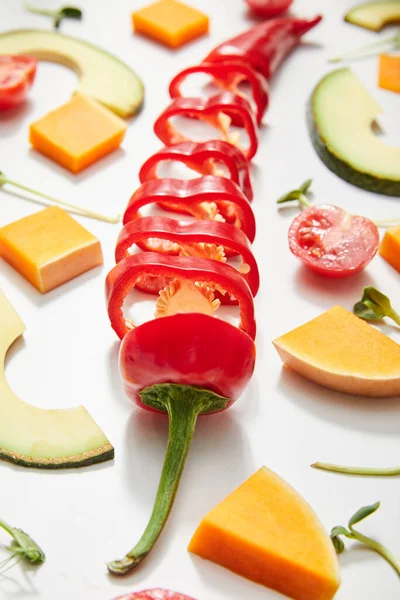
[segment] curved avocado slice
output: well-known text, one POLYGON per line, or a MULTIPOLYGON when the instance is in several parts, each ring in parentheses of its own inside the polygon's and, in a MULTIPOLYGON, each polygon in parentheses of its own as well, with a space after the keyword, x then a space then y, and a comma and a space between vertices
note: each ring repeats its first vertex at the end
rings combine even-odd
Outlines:
POLYGON ((372 127, 376 118, 382 111, 378 104, 350 69, 344 68, 329 73, 321 80, 314 90, 309 104, 308 115, 308 123, 311 139, 318 154, 327 167, 340 177, 357 186, 373 192, 400 197, 400 148, 389 146, 373 133, 372 127))
POLYGON ((70 409, 43 409, 27 404, 14 394, 7 383, 4 371, 5 356, 10 346, 25 331, 25 326, 0 289, 0 458, 23 466, 50 469, 76 467, 80 467, 112 459, 115 451, 108 440, 83 406, 70 409))
POLYGON ((42 60, 59 63, 75 71, 79 78, 79 91, 91 96, 121 117, 127 117, 136 113, 142 105, 144 94, 144 86, 140 79, 130 67, 108 52, 85 41, 52 31, 38 30, 14 30, 0 34, 0 55, 11 54, 28 54, 42 60))
POLYGON ((400 0, 379 1, 376 1, 363 3, 355 6, 347 12, 344 18, 347 22, 375 31, 379 31, 386 25, 392 23, 400 23, 400 0))

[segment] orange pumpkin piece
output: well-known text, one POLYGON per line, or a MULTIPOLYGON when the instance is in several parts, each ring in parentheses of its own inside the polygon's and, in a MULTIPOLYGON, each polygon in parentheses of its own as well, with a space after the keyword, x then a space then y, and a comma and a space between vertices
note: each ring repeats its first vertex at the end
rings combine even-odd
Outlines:
POLYGON ((335 390, 352 394, 376 397, 400 396, 400 345, 384 334, 342 307, 337 305, 311 320, 278 338, 272 342, 284 363, 299 374, 322 386, 335 390))
POLYGON ((400 93, 400 56, 398 55, 381 54, 379 57, 379 71, 378 84, 380 88, 386 89, 395 92, 400 93))
POLYGON ((400 225, 398 226, 392 227, 386 230, 385 234, 380 246, 379 251, 380 255, 395 269, 400 273, 400 225))
POLYGON ((277 475, 264 466, 211 511, 201 522, 189 545, 189 551, 223 566, 240 575, 278 591, 296 600, 332 600, 340 584, 339 566, 332 541, 309 505, 296 491, 277 475))
POLYGON ((105 107, 93 99, 79 92, 75 92, 71 99, 65 104, 49 113, 30 126, 30 142, 34 148, 72 172, 77 173, 119 147, 124 137, 127 126, 125 122, 105 107))
POLYGON ((0 231, 0 255, 24 277, 41 292, 45 293, 94 267, 103 263, 103 259, 100 241, 90 233, 61 208, 52 206, 2 227, 0 231))
POLYGON ((194 39, 207 33, 209 26, 209 20, 207 16, 199 11, 191 7, 176 0, 160 0, 132 14, 132 19, 134 31, 143 34, 160 42, 172 48, 177 48, 194 39))

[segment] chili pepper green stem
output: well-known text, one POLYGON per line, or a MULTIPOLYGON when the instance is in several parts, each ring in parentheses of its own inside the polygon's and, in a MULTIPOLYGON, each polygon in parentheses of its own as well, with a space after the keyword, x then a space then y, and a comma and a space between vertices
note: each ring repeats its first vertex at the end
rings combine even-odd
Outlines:
POLYGON ((400 466, 393 467, 389 468, 380 468, 358 467, 349 467, 332 464, 328 463, 317 462, 311 465, 314 468, 327 471, 332 472, 350 475, 386 477, 391 477, 400 475, 400 466))
MULTIPOLYGON (((1 171, 0 174, 0 188, 4 185, 9 185, 17 188, 61 206, 76 214, 77 214, 109 223, 118 223, 120 220, 120 214, 113 217, 107 216, 61 200, 33 189, 20 183, 7 178, 1 171)), ((26 197, 25 199, 34 202, 39 202, 38 200, 26 197)))
POLYGON ((192 440, 198 415, 202 413, 213 412, 225 408, 228 400, 209 391, 184 385, 166 384, 160 384, 144 389, 141 393, 142 402, 148 406, 168 413, 169 419, 169 429, 168 444, 165 456, 163 469, 152 513, 145 531, 137 544, 120 560, 113 561, 107 564, 108 569, 112 574, 123 575, 138 566, 153 548, 167 520, 175 498, 188 451, 192 440))

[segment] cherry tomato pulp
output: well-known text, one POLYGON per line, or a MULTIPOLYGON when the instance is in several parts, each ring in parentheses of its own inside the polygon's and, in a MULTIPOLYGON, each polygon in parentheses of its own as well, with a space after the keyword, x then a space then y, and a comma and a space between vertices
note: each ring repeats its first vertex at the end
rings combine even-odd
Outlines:
POLYGON ((379 233, 377 228, 371 220, 361 216, 348 214, 341 208, 331 205, 320 205, 303 210, 293 221, 289 229, 288 237, 290 250, 303 262, 305 266, 317 273, 329 277, 340 278, 355 274, 365 268, 377 252, 379 244, 379 233))
POLYGON ((17 56, 0 56, 0 110, 11 108, 20 105, 25 99, 27 94, 33 83, 36 72, 37 62, 35 58, 23 55, 17 56))

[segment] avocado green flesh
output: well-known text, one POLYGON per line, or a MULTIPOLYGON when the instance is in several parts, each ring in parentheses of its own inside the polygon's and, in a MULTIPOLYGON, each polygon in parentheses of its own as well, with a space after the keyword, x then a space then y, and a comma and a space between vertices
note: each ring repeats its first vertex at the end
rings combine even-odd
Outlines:
POLYGON ((80 406, 72 409, 43 409, 27 404, 14 394, 7 383, 4 371, 4 362, 8 347, 24 332, 24 324, 0 290, 0 458, 25 466, 52 469, 84 466, 114 458, 114 450, 108 440, 84 407, 80 406))
POLYGON ((354 7, 345 15, 345 20, 351 23, 371 30, 378 31, 386 24, 400 22, 400 1, 393 0, 391 1, 380 1, 364 3, 354 7))
POLYGON ((11 54, 29 54, 41 60, 60 63, 76 72, 79 78, 79 90, 95 99, 120 116, 127 117, 136 113, 143 102, 144 92, 143 83, 130 67, 109 53, 96 46, 84 41, 52 31, 36 30, 15 30, 0 34, 0 55, 11 54))
POLYGON ((376 118, 382 111, 377 103, 350 69, 341 69, 330 73, 323 78, 314 90, 310 103, 308 114, 308 122, 312 142, 319 156, 331 170, 344 179, 362 188, 379 193, 396 196, 400 195, 400 148, 389 146, 373 133, 372 127, 376 118))

